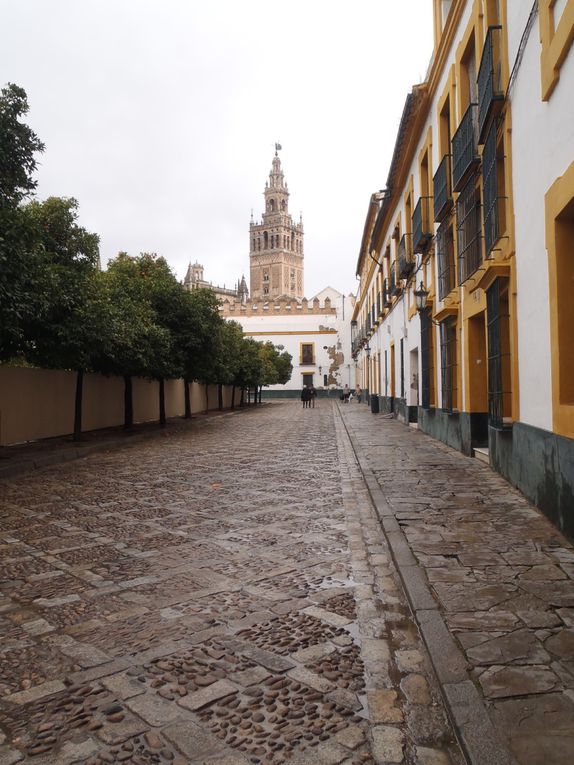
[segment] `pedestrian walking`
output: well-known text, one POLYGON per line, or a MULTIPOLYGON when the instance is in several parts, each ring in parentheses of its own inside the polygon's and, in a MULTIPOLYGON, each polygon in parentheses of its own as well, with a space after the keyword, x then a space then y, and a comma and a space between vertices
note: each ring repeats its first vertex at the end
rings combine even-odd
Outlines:
POLYGON ((301 400, 303 404, 303 408, 309 408, 310 404, 311 396, 310 389, 306 386, 308 385, 304 385, 301 394, 301 400))
POLYGON ((355 391, 355 395, 357 399, 357 401, 360 405, 362 398, 362 391, 359 385, 357 383, 355 391))
POLYGON ((315 408, 315 400, 317 397, 317 391, 313 385, 311 385, 310 388, 310 399, 312 407, 313 408, 315 408))
POLYGON ((350 389, 348 385, 349 384, 345 384, 343 391, 343 402, 345 403, 349 403, 349 397, 351 393, 350 389))

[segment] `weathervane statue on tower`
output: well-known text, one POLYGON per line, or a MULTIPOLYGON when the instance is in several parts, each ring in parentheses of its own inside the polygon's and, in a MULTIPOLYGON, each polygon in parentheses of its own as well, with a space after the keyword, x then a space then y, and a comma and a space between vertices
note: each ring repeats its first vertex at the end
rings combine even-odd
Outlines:
POLYGON ((280 143, 276 142, 275 145, 275 156, 277 156, 278 151, 282 150, 282 147, 280 143))

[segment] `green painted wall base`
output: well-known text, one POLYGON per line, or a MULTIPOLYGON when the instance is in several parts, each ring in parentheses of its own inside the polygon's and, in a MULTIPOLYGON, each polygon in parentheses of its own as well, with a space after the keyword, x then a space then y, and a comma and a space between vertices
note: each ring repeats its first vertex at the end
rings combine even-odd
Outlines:
POLYGON ((418 420, 419 429, 467 455, 472 457, 472 448, 487 445, 487 413, 447 412, 440 409, 432 408, 426 409, 418 406, 418 420))
MULTIPOLYGON (((262 394, 262 399, 283 399, 287 398, 292 399, 300 399, 301 394, 301 390, 296 389, 272 390, 267 390, 263 389, 262 394)), ((338 390, 327 391, 325 390, 317 390, 318 398, 327 398, 338 399, 342 391, 338 390)))
POLYGON ((517 488, 534 504, 563 532, 570 537, 574 538, 574 440, 557 435, 545 430, 518 422, 507 430, 497 430, 489 427, 489 454, 491 466, 505 477, 511 484, 517 488))

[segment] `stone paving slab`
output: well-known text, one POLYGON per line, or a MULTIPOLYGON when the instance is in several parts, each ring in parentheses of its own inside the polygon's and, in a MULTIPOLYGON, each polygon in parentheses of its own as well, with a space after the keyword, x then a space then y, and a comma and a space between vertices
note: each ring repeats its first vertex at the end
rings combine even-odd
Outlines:
POLYGON ((543 762, 565 765, 574 761, 574 635, 571 616, 574 595, 573 546, 527 500, 490 468, 393 419, 373 416, 365 406, 339 408, 406 590, 466 752, 473 761, 500 762, 516 761, 522 765, 538 765, 543 762), (493 726, 510 754, 501 753, 501 745, 492 746, 493 726), (536 716, 545 723, 531 724, 536 716))
MULTIPOLYGON (((121 762, 136 765, 278 765, 282 763, 369 765, 403 761, 407 765, 462 765, 463 757, 448 720, 438 684, 335 403, 322 400, 313 411, 289 401, 258 408, 239 417, 208 418, 201 428, 180 428, 167 436, 92 455, 0 484, 0 761, 42 765, 101 765, 121 762)), ((568 639, 543 650, 568 653, 568 639)), ((537 665, 532 666, 538 686, 548 681, 537 665)), ((555 591, 566 616, 570 606, 563 592, 555 591)), ((472 648, 485 651, 492 647, 477 639, 472 648)))

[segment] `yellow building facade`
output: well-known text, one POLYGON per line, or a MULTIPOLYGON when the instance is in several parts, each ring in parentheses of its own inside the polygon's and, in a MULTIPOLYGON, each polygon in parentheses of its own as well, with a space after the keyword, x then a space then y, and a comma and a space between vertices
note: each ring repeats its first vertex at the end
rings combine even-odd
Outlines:
POLYGON ((414 87, 406 99, 385 189, 369 198, 357 266, 360 285, 353 320, 353 353, 360 372, 360 382, 375 399, 372 407, 390 413, 467 454, 485 458, 571 535, 574 531, 574 101, 574 0, 544 0, 533 5, 495 0, 434 0, 434 48, 426 81, 414 87))

